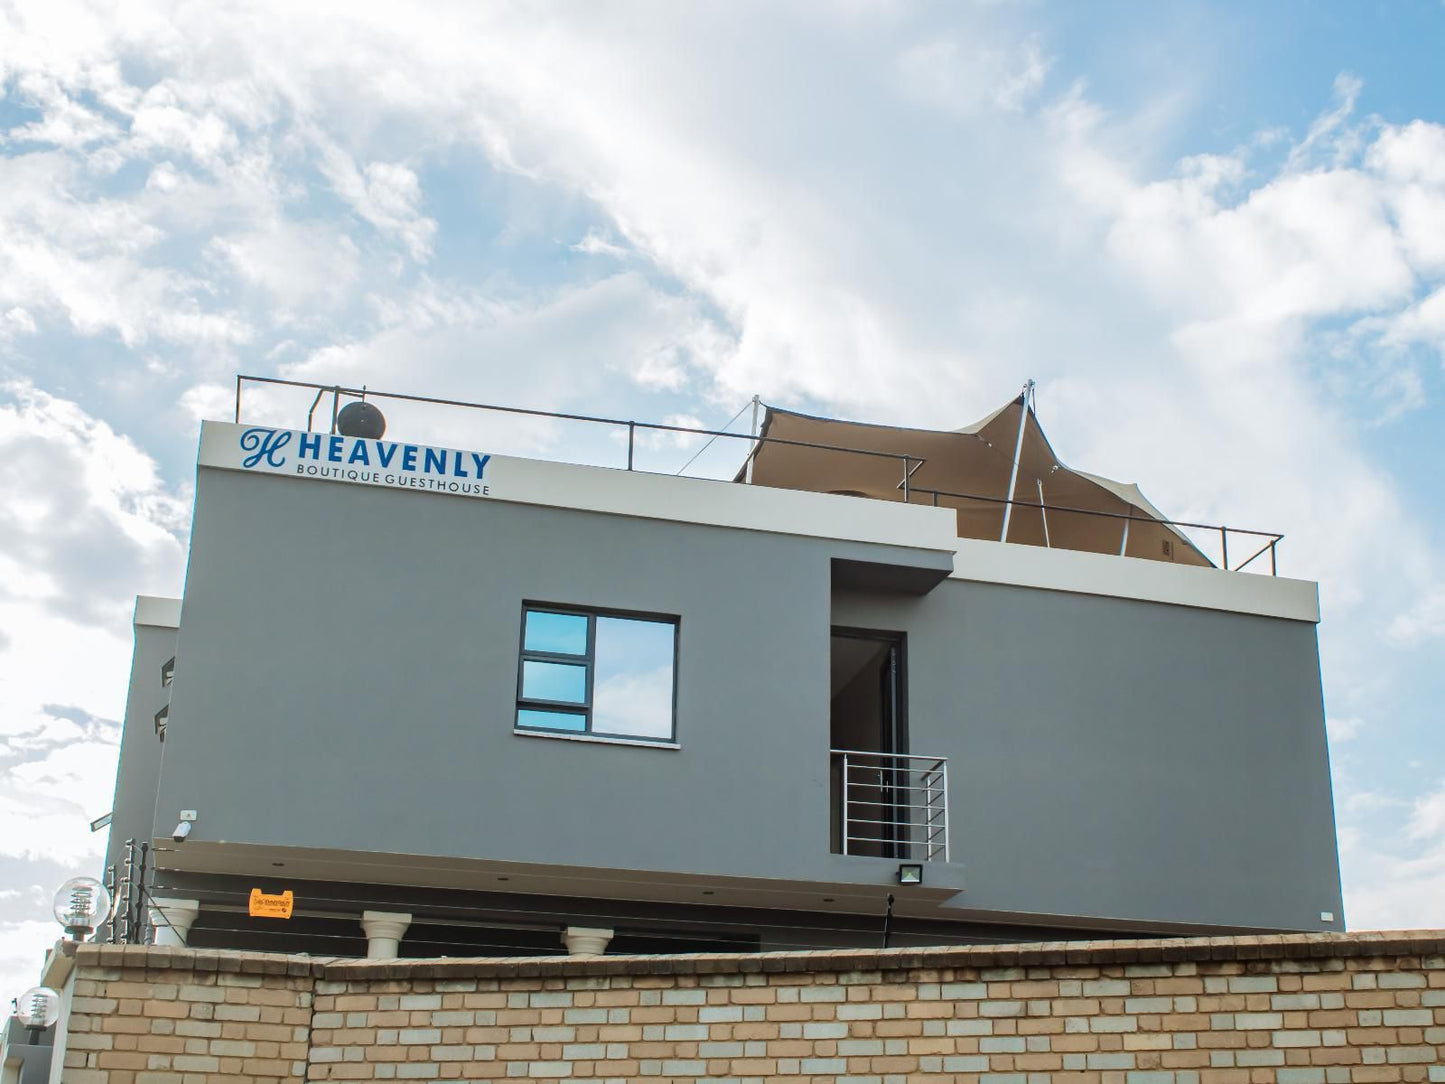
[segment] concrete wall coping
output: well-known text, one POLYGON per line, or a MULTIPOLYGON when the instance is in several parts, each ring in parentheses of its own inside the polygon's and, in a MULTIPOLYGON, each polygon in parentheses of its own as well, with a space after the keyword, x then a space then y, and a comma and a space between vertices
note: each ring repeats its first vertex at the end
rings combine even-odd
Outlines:
POLYGON ((76 967, 123 968, 293 976, 338 981, 774 973, 887 971, 1030 966, 1095 966, 1127 964, 1421 956, 1445 956, 1445 929, 1378 932, 1024 943, 893 949, 863 949, 737 954, 688 954, 643 956, 404 959, 385 961, 141 945, 79 945, 74 947, 76 967))
POLYGON ((133 620, 133 625, 167 628, 179 628, 182 603, 182 599, 155 596, 137 595, 133 620))

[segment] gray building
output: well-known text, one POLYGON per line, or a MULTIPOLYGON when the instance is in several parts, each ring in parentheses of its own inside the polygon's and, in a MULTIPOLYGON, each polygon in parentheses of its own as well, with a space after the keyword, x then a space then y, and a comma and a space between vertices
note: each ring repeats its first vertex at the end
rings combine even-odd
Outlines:
POLYGON ((209 421, 202 430, 189 563, 182 600, 141 599, 108 858, 123 902, 108 936, 218 946, 422 956, 566 951, 644 951, 878 945, 968 941, 1344 928, 1316 639, 1316 585, 1205 557, 1198 532, 1172 526, 1134 489, 1062 467, 1023 398, 958 435, 882 429, 773 412, 735 482, 547 462, 356 436, 209 421))

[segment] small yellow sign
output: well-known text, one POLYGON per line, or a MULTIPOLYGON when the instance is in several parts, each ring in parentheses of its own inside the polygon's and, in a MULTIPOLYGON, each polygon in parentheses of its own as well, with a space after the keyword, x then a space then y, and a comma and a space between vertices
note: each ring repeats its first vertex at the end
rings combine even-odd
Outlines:
POLYGON ((294 900, 293 891, 287 890, 279 894, 267 894, 254 887, 249 894, 249 916, 254 917, 288 919, 292 917, 294 900))

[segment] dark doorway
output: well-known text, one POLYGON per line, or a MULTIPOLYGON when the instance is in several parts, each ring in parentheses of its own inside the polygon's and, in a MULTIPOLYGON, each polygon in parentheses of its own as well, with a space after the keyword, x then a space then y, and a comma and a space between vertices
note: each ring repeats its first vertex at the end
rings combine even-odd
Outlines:
POLYGON ((831 640, 831 689, 830 734, 832 754, 832 848, 833 852, 897 858, 906 840, 906 805, 898 791, 899 755, 908 753, 907 742, 903 635, 896 633, 834 628, 831 640))

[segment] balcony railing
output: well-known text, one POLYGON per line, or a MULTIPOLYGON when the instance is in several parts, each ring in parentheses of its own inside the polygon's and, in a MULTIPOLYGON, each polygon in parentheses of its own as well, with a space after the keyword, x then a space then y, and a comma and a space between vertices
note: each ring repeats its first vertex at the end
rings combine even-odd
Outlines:
POLYGON ((938 757, 841 750, 832 750, 837 850, 844 854, 918 861, 949 861, 948 826, 947 758, 938 757))

